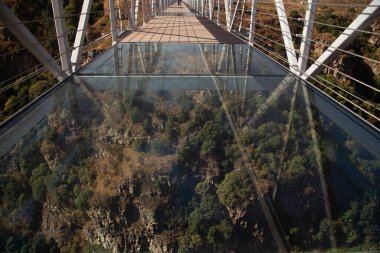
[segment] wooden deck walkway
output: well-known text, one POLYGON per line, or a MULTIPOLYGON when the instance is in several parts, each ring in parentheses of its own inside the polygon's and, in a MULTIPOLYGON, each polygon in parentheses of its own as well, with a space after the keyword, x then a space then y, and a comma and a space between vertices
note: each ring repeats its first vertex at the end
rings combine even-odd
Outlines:
MULTIPOLYGON (((194 43, 209 44, 213 43, 230 44, 246 44, 242 40, 229 33, 206 18, 197 17, 188 15, 174 16, 176 15, 170 15, 166 16, 157 16, 142 27, 121 40, 121 42, 148 42, 194 43)), ((191 13, 188 7, 182 4, 179 7, 177 4, 173 4, 163 12, 168 13, 191 13)))

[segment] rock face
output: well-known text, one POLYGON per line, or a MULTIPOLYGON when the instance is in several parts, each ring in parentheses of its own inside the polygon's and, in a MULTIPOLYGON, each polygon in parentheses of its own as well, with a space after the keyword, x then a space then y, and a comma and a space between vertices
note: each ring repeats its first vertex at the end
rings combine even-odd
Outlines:
POLYGON ((81 214, 82 213, 74 212, 71 210, 63 209, 49 202, 45 202, 43 209, 43 214, 41 226, 42 231, 47 238, 54 238, 61 250, 64 252, 69 250, 72 243, 78 240, 78 236, 71 231, 74 231, 84 223, 81 214))
MULTIPOLYGON (((368 41, 368 42, 374 46, 379 47, 380 47, 380 36, 378 35, 371 35, 371 36, 368 41)), ((372 31, 373 32, 379 34, 380 32, 380 20, 378 20, 371 25, 372 31)))
POLYGON ((165 184, 157 185, 152 184, 154 177, 141 180, 132 180, 120 187, 117 196, 110 201, 110 204, 105 207, 90 210, 87 213, 90 219, 87 227, 84 232, 86 236, 93 242, 101 245, 105 248, 111 249, 115 252, 143 252, 147 251, 154 252, 172 252, 174 245, 168 241, 167 237, 160 233, 160 227, 159 220, 160 210, 168 208, 166 199, 159 195, 162 190, 167 187, 165 184))
POLYGON ((130 131, 124 127, 120 127, 116 128, 108 126, 101 126, 99 129, 99 140, 102 142, 109 144, 130 145, 132 144, 129 136, 131 135, 130 131))
POLYGON ((349 76, 353 76, 356 66, 356 58, 350 55, 341 55, 334 59, 330 65, 333 68, 326 68, 325 71, 326 74, 331 74, 336 78, 342 80, 343 82, 350 83, 351 81, 352 80, 346 77, 347 76, 340 74, 343 73, 349 76))
POLYGON ((172 252, 178 247, 177 242, 173 241, 173 235, 164 230, 161 223, 162 218, 161 215, 162 211, 169 208, 169 204, 167 199, 170 189, 166 175, 153 175, 140 178, 134 178, 120 186, 117 195, 98 206, 85 211, 79 211, 73 212, 70 208, 65 209, 59 208, 51 204, 45 204, 43 213, 42 230, 47 238, 53 238, 64 251, 69 249, 69 243, 72 243, 77 238, 84 238, 94 244, 100 245, 106 249, 110 249, 114 252, 172 252), (77 234, 72 234, 72 231, 77 231, 77 234))
POLYGON ((334 40, 334 38, 331 34, 327 33, 323 34, 321 34, 321 38, 318 38, 316 43, 313 44, 313 48, 312 51, 318 56, 320 56, 334 40))

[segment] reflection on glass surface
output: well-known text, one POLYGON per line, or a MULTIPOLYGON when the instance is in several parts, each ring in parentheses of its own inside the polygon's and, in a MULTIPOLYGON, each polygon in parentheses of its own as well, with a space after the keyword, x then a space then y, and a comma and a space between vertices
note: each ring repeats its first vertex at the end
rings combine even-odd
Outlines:
POLYGON ((0 231, 3 249, 11 236, 20 245, 28 245, 39 238, 44 238, 44 247, 67 252, 74 249, 96 251, 102 248, 119 252, 261 252, 286 251, 324 251, 336 248, 347 250, 379 250, 379 207, 380 139, 379 132, 359 120, 314 89, 302 83, 259 53, 245 46, 217 45, 188 46, 142 45, 140 53, 135 44, 119 44, 82 69, 79 75, 66 81, 26 111, 4 125, 0 129, 1 206, 0 231), (168 64, 165 59, 165 54, 175 55, 177 64, 168 64))
POLYGON ((171 75, 208 75, 239 76, 283 76, 287 75, 287 71, 271 60, 265 55, 245 44, 187 44, 143 43, 119 43, 97 58, 97 60, 88 64, 79 71, 79 75, 137 75, 148 74, 171 75))

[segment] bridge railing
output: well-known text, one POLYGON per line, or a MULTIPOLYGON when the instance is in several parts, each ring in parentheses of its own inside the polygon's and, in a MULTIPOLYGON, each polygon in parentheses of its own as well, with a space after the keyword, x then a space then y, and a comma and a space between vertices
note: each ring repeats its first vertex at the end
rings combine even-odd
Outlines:
MULTIPOLYGON (((0 83, 0 122, 4 120, 21 108, 25 106, 53 85, 75 72, 81 66, 85 64, 98 53, 116 43, 119 38, 133 31, 164 11, 172 1, 166 0, 110 0, 103 3, 93 0, 83 0, 80 12, 72 12, 67 6, 63 6, 63 0, 51 0, 51 6, 43 17, 37 17, 33 20, 23 18, 17 11, 17 7, 0 2, 0 42, 8 46, 0 51, 1 66, 0 83), (55 27, 55 31, 44 34, 37 34, 35 26, 55 27), (43 81, 43 85, 36 89, 32 88, 33 84, 39 81, 43 81), (9 63, 13 66, 8 68, 9 63)), ((40 13, 42 10, 27 10, 34 13, 40 13)))
POLYGON ((304 1, 262 0, 187 0, 187 4, 197 12, 198 16, 208 18, 225 29, 235 34, 288 68, 303 79, 309 81, 328 95, 353 112, 380 128, 380 50, 380 1, 347 1, 336 3, 313 0, 304 1))
MULTIPOLYGON (((380 126, 380 54, 379 50, 380 38, 379 18, 380 14, 380 0, 373 0, 369 3, 365 0, 354 1, 348 0, 339 3, 321 2, 314 0, 301 1, 265 0, 184 0, 188 5, 195 10, 198 16, 207 18, 229 31, 244 39, 250 44, 287 67, 292 72, 304 79, 310 81, 317 87, 346 107, 378 127, 380 126)), ((29 52, 36 58, 27 67, 1 75, 0 93, 5 96, 12 95, 11 91, 45 72, 52 74, 46 79, 54 83, 65 78, 87 62, 95 48, 106 48, 117 42, 119 36, 134 30, 148 22, 157 15, 163 15, 166 9, 174 0, 109 0, 102 11, 93 10, 93 0, 84 0, 80 13, 66 13, 61 0, 52 0, 52 13, 47 18, 55 27, 55 34, 49 37, 38 37, 30 32, 28 26, 32 23, 45 22, 45 19, 27 20, 20 20, 5 3, 0 2, 0 29, 6 35, 11 33, 23 45, 14 50, 2 52, 3 63, 23 52, 29 52), (67 19, 77 16, 77 28, 68 31, 66 25, 67 19), (90 24, 89 20, 101 14, 104 20, 90 24), (49 43, 55 44, 51 49, 46 47, 49 43)), ((32 100, 36 94, 17 95, 12 101, 1 106, 1 120, 32 100)))

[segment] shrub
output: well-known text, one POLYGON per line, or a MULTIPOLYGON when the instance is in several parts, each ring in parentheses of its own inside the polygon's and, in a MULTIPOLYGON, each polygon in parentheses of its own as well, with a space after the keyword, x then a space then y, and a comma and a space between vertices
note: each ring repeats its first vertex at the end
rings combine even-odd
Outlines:
POLYGON ((35 82, 29 89, 29 93, 31 94, 31 98, 36 98, 45 91, 49 88, 50 84, 48 81, 44 80, 42 80, 35 82))
POLYGON ((133 144, 133 147, 135 151, 139 152, 143 152, 145 148, 146 142, 142 139, 136 139, 133 144))
POLYGON ((52 191, 52 198, 55 203, 58 204, 65 206, 69 204, 70 192, 68 188, 68 185, 64 184, 61 184, 52 191))
POLYGON ((218 186, 217 190, 217 194, 221 203, 231 208, 235 208, 235 207, 243 202, 247 201, 253 194, 253 188, 252 183, 250 179, 249 174, 247 169, 242 169, 240 170, 236 170, 226 174, 224 179, 218 186))
POLYGON ((137 107, 133 107, 130 111, 130 118, 132 122, 133 123, 135 124, 140 122, 142 121, 142 117, 141 113, 142 114, 141 110, 137 107))
POLYGON ((151 128, 151 122, 148 118, 146 119, 142 122, 142 129, 145 134, 148 134, 150 132, 151 128))
POLYGON ((174 142, 175 138, 174 121, 174 119, 172 115, 168 115, 168 119, 165 126, 165 131, 167 140, 169 143, 174 142))
POLYGON ((161 154, 161 155, 166 153, 168 149, 168 148, 167 144, 163 141, 159 139, 154 139, 156 140, 152 140, 150 144, 151 152, 155 153, 156 154, 161 154))
POLYGON ((38 201, 44 201, 46 193, 46 187, 47 181, 49 177, 51 174, 51 172, 47 164, 43 163, 33 170, 32 175, 29 181, 31 188, 32 188, 33 198, 38 201))
POLYGON ((83 190, 79 192, 79 193, 76 197, 74 201, 75 206, 80 209, 84 209, 88 207, 88 201, 91 197, 92 195, 92 191, 88 189, 83 189, 83 190))

